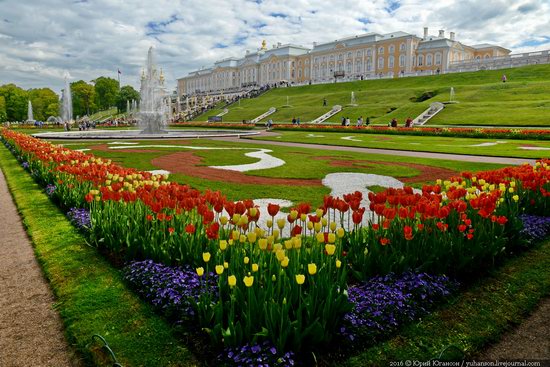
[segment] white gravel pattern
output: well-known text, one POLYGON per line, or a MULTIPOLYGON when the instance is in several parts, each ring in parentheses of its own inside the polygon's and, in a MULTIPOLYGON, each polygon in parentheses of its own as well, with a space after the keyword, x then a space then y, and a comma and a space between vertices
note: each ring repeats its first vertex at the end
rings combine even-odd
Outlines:
POLYGON ((272 156, 266 153, 272 152, 272 150, 266 149, 260 149, 262 150, 246 153, 245 156, 260 159, 260 161, 254 163, 248 164, 237 165, 215 166, 210 166, 210 168, 229 170, 241 172, 256 170, 268 169, 278 167, 284 165, 286 162, 283 160, 272 156))
POLYGON ((521 146, 523 147, 518 147, 519 149, 528 150, 537 151, 541 151, 550 150, 550 148, 546 147, 527 147, 521 146))
POLYGON ((360 142, 363 140, 357 139, 355 139, 354 136, 348 136, 344 137, 339 138, 343 140, 352 141, 360 142))

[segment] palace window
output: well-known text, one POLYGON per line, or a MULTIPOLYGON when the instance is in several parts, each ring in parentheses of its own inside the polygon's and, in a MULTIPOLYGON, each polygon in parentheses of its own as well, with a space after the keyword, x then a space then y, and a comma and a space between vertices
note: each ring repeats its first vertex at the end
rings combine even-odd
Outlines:
POLYGON ((390 56, 389 59, 388 66, 389 68, 393 68, 394 66, 394 56, 390 56))
POLYGON ((334 55, 331 55, 330 58, 330 62, 334 62, 335 58, 334 55))
POLYGON ((338 60, 341 60, 339 61, 343 60, 343 56, 344 57, 342 53, 338 55, 338 60))
POLYGON ((389 53, 393 54, 395 52, 395 48, 392 44, 389 48, 389 53))
POLYGON ((369 71, 370 72, 372 68, 372 63, 370 59, 368 61, 367 59, 367 63, 366 65, 367 71, 369 71))
POLYGON ((404 67, 405 65, 405 55, 400 55, 399 60, 399 65, 400 67, 404 67))
POLYGON ((437 65, 441 65, 441 56, 443 56, 439 53, 436 53, 435 56, 435 64, 437 65))
POLYGON ((357 51, 356 56, 357 57, 359 58, 362 57, 362 51, 357 51))
POLYGON ((349 59, 353 58, 352 57, 352 53, 350 52, 348 52, 347 57, 349 59))
POLYGON ((362 67, 362 62, 360 61, 359 60, 356 64, 356 73, 360 73, 362 70, 361 71, 362 67))
POLYGON ((433 58, 432 54, 428 54, 426 57, 426 64, 427 66, 431 66, 432 64, 432 58, 433 58))
POLYGON ((384 47, 380 47, 378 50, 379 55, 380 54, 384 54, 384 47))
POLYGON ((405 51, 405 46, 406 48, 405 43, 401 43, 400 46, 400 51, 403 51, 401 52, 405 51))
POLYGON ((347 70, 346 70, 348 74, 351 74, 352 72, 352 64, 353 63, 349 62, 347 64, 347 70))
POLYGON ((370 49, 367 49, 367 56, 372 56, 372 49, 368 48, 370 49))
POLYGON ((424 59, 423 55, 418 55, 418 66, 423 66, 423 63, 424 59))
POLYGON ((378 60, 378 67, 379 69, 384 68, 384 59, 383 57, 379 57, 378 60))

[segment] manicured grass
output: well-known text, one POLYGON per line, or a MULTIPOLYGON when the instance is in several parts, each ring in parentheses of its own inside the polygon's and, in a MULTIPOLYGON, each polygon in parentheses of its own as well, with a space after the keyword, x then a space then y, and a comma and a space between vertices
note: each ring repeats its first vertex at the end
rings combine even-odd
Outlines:
MULTIPOLYGON (((521 322, 536 306, 541 299, 550 294, 550 240, 533 249, 507 261, 488 276, 481 279, 469 286, 445 307, 419 321, 401 330, 397 336, 365 350, 343 362, 334 364, 340 366, 388 366, 391 361, 419 360, 424 361, 438 357, 440 352, 447 346, 454 345, 464 352, 466 358, 473 358, 491 343, 496 342, 503 333, 521 322)), ((464 357, 451 347, 441 358, 458 359, 464 357)))
POLYGON ((550 142, 546 141, 532 140, 488 139, 459 138, 427 136, 415 136, 353 133, 352 131, 343 133, 337 132, 275 131, 280 135, 280 139, 272 136, 250 137, 255 140, 268 140, 332 145, 389 149, 458 154, 480 155, 504 157, 530 158, 534 159, 550 157, 550 142), (521 149, 522 146, 527 147, 540 147, 547 150, 529 150, 521 149), (497 145, 483 146, 475 146, 481 144, 494 143, 498 141, 497 145))
POLYGON ((92 335, 97 334, 104 336, 115 353, 120 363, 125 366, 195 366, 199 364, 195 358, 176 336, 168 323, 154 313, 150 307, 138 299, 123 283, 120 272, 112 267, 94 248, 87 246, 84 237, 76 231, 63 214, 47 197, 41 189, 21 167, 3 145, 0 149, 0 165, 6 177, 10 189, 23 219, 24 224, 34 245, 36 255, 40 263, 57 299, 55 306, 60 314, 65 326, 67 339, 80 353, 88 365, 108 366, 113 365, 99 350, 100 346, 97 342, 89 346, 92 335))
MULTIPOLYGON (((494 169, 502 165, 440 160, 369 154, 288 147, 269 146, 272 155, 287 162, 282 166, 269 169, 244 172, 249 176, 289 179, 289 185, 263 185, 209 180, 176 173, 170 176, 170 180, 190 185, 201 190, 219 190, 233 200, 266 198, 285 199, 298 203, 305 201, 315 206, 321 205, 324 195, 330 194, 330 190, 323 185, 311 186, 292 185, 292 179, 323 179, 328 173, 347 172, 368 173, 401 178, 418 176, 419 171, 415 168, 397 164, 415 163, 430 166, 446 168, 458 173, 462 171, 474 171, 494 169), (336 166, 330 163, 333 160, 353 162, 352 166, 336 166)), ((257 158, 244 157, 244 153, 267 147, 260 143, 243 145, 237 143, 200 139, 183 141, 133 141, 142 145, 185 145, 199 147, 216 147, 239 148, 228 150, 193 150, 194 154, 203 158, 202 166, 246 164, 256 162, 257 158)), ((177 152, 188 151, 188 149, 166 148, 139 148, 139 145, 128 148, 151 149, 158 151, 149 153, 128 153, 125 149, 104 151, 94 150, 89 152, 99 156, 108 158, 126 167, 132 167, 144 170, 160 169, 164 167, 156 167, 150 162, 153 158, 177 152)), ((94 148, 99 142, 81 142, 68 142, 70 149, 94 148)), ((412 181, 413 186, 420 187, 424 181, 412 181)), ((103 141, 99 144, 106 144, 110 141, 103 141)))
MULTIPOLYGON (((447 106, 442 112, 430 120, 429 124, 517 126, 550 126, 550 80, 546 77, 550 72, 550 65, 535 65, 510 69, 449 74, 433 76, 361 81, 274 89, 257 98, 242 100, 240 105, 229 106, 229 113, 223 117, 224 121, 239 122, 245 119, 252 119, 267 111, 271 107, 275 107, 279 110, 269 117, 276 122, 290 122, 293 117, 300 117, 302 122, 309 121, 329 111, 333 105, 343 105, 343 111, 331 118, 330 122, 339 123, 342 117, 348 117, 355 123, 358 116, 370 117, 372 123, 386 125, 393 117, 402 123, 408 116, 415 117, 427 108, 433 102, 445 102, 449 100, 451 86, 455 91, 455 100, 460 103, 447 106), (422 102, 412 101, 426 92, 432 92, 435 96, 422 102), (346 107, 350 102, 352 90, 355 94, 357 107, 346 107), (505 83, 500 82, 501 74, 507 74, 509 82, 505 83), (327 98, 328 106, 322 107, 323 98, 327 98), (286 109, 287 96, 292 107, 286 109)), ((220 110, 211 110, 209 115, 219 114, 220 110)), ((196 120, 206 120, 203 115, 196 120)))

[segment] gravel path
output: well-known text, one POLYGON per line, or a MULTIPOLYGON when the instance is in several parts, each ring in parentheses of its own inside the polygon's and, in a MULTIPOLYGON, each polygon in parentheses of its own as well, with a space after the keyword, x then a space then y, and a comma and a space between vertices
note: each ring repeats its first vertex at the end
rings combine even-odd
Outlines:
MULTIPOLYGON (((240 144, 246 144, 269 145, 327 150, 346 151, 373 154, 379 154, 420 158, 442 159, 468 162, 491 163, 514 165, 520 165, 524 163, 534 164, 536 160, 532 159, 483 156, 451 154, 445 153, 424 152, 400 150, 369 148, 315 144, 275 141, 259 140, 248 138, 213 138, 211 139, 234 142, 240 144)), ((262 132, 260 136, 277 136, 278 134, 271 132, 262 132)))
POLYGON ((53 366, 57 367, 78 365, 73 357, 64 337, 63 327, 59 316, 53 308, 54 300, 52 293, 39 265, 36 261, 32 246, 23 227, 18 213, 7 187, 3 173, 0 170, 0 333, 0 366, 7 367, 53 366))
POLYGON ((512 360, 535 359, 550 360, 550 298, 545 298, 534 311, 533 314, 524 321, 516 328, 503 336, 500 341, 483 352, 478 358, 480 360, 490 360, 503 359, 512 360))

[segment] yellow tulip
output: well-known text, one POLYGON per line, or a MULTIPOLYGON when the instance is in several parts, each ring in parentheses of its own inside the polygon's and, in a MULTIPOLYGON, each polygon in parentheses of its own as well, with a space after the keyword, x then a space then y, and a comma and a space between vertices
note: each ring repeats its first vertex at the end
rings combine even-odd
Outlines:
POLYGON ((298 217, 298 211, 295 210, 291 210, 290 214, 290 218, 294 220, 298 217))
POLYGON ((244 264, 248 264, 250 260, 249 257, 245 256, 247 257, 244 257, 244 264))
POLYGON ((301 237, 297 236, 296 236, 292 238, 293 247, 297 249, 301 248, 302 242, 302 241, 301 237))
POLYGON ((248 217, 243 215, 239 220, 237 224, 240 226, 245 225, 247 225, 249 221, 248 222, 248 217))
POLYGON ((278 229, 274 229, 273 232, 274 241, 275 239, 276 241, 279 237, 280 233, 278 229))
POLYGON ((228 283, 230 287, 234 287, 236 284, 236 280, 237 282, 236 276, 232 275, 228 277, 228 283))
POLYGON ((268 240, 264 238, 262 238, 258 240, 258 244, 260 249, 262 250, 266 250, 268 242, 268 240))
POLYGON ((293 246, 292 241, 290 240, 286 240, 285 242, 284 240, 284 245, 287 250, 291 249, 293 246))
POLYGON ((278 243, 277 243, 273 245, 273 252, 277 252, 277 251, 282 249, 282 244, 278 243))
POLYGON ((515 202, 519 201, 519 196, 518 195, 514 195, 512 198, 515 202))
POLYGON ((247 235, 246 237, 243 233, 243 235, 240 235, 239 240, 240 243, 245 243, 247 240, 247 235))
POLYGON ((330 230, 334 232, 335 231, 337 226, 336 221, 335 223, 334 221, 330 223, 330 230))
POLYGON ((240 234, 238 230, 233 230, 232 233, 232 239, 234 240, 238 240, 240 236, 240 234))
POLYGON ((328 242, 330 243, 334 243, 336 241, 336 237, 335 233, 329 233, 328 236, 328 242))
POLYGON ((324 243, 324 233, 320 233, 322 232, 316 234, 316 238, 319 243, 324 243))
POLYGON ((289 264, 289 258, 285 256, 283 260, 280 263, 282 267, 286 268, 289 264))
POLYGON ((325 250, 329 256, 332 256, 334 253, 336 249, 336 246, 333 244, 326 244, 325 246, 325 250))
POLYGON ((302 285, 305 281, 305 275, 301 274, 299 274, 294 277, 296 277, 296 281, 298 285, 302 285))
POLYGON ((322 226, 326 226, 328 223, 328 221, 326 217, 323 217, 321 220, 321 222, 322 226))
POLYGON ((228 221, 228 218, 225 216, 221 216, 220 219, 220 224, 222 225, 226 225, 228 221))
POLYGON ((306 221, 307 217, 307 215, 305 214, 301 214, 300 217, 301 221, 306 221))
POLYGON ((277 250, 275 254, 278 260, 278 261, 282 261, 284 259, 285 255, 285 251, 281 249, 279 250, 277 250))
POLYGON ((308 230, 311 230, 309 231, 313 230, 314 226, 314 223, 310 221, 311 222, 307 222, 307 226, 308 230))
POLYGON ((315 232, 320 232, 322 228, 322 224, 319 222, 318 222, 314 224, 314 228, 315 232))
POLYGON ((516 186, 516 182, 514 181, 512 181, 509 183, 510 187, 514 188, 516 186))
POLYGON ((224 262, 223 266, 224 266, 225 269, 228 269, 229 265, 228 262, 224 262))
POLYGON ((272 235, 270 236, 268 236, 267 239, 267 243, 268 245, 272 245, 274 243, 275 239, 276 238, 272 235))
POLYGON ((211 255, 209 252, 205 252, 207 253, 203 253, 203 258, 204 262, 208 263, 210 261, 211 255))
POLYGON ((266 226, 269 228, 272 228, 273 224, 273 221, 270 219, 269 218, 266 222, 266 226))
POLYGON ((310 275, 315 275, 317 271, 317 265, 315 263, 312 263, 308 264, 308 271, 310 275))
POLYGON ((336 236, 337 234, 338 238, 340 238, 344 237, 345 233, 345 230, 341 227, 336 230, 336 236))
POLYGON ((233 213, 232 220, 234 224, 235 222, 235 224, 239 222, 241 216, 240 215, 240 214, 235 213, 234 215, 233 213))
POLYGON ((204 272, 204 268, 202 267, 198 267, 200 268, 196 268, 196 273, 197 271, 198 276, 201 276, 199 277, 203 276, 204 272))
POLYGON ((259 265, 255 263, 253 264, 252 265, 252 272, 257 272, 259 268, 259 265))
POLYGON ((441 185, 442 184, 442 180, 441 179, 437 179, 436 182, 437 185, 441 185))
POLYGON ((272 276, 272 281, 275 282, 277 278, 276 277, 274 273, 272 276))
POLYGON ((254 277, 252 276, 245 276, 243 280, 244 283, 246 287, 250 287, 252 286, 254 281, 254 277))
POLYGON ((336 262, 336 268, 340 268, 342 263, 341 261, 337 259, 336 262))
POLYGON ((286 223, 286 222, 285 218, 280 218, 278 219, 277 220, 277 224, 278 228, 282 230, 284 227, 286 223))
POLYGON ((316 211, 316 216, 320 218, 323 216, 324 212, 322 208, 318 208, 316 211))
POLYGON ((471 181, 475 183, 477 181, 477 177, 475 176, 474 175, 471 179, 471 181))
POLYGON ((222 265, 217 265, 215 266, 215 270, 217 274, 217 275, 221 275, 224 271, 224 266, 222 265))
POLYGON ((220 240, 219 244, 220 250, 224 251, 227 247, 227 241, 225 240, 220 240))
POLYGON ((253 207, 248 210, 251 217, 255 217, 257 215, 258 211, 258 209, 254 207, 253 207))
POLYGON ((248 232, 247 234, 248 242, 251 243, 255 243, 257 236, 255 232, 248 232))
POLYGON ((508 190, 509 193, 513 193, 514 192, 514 188, 513 187, 509 187, 508 190))

